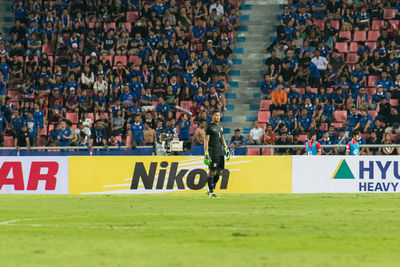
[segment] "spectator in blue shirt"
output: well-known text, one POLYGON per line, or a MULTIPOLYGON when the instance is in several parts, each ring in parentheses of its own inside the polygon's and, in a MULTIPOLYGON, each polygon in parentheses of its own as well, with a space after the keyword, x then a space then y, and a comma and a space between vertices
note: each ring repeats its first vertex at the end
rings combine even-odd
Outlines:
POLYGON ((264 83, 261 85, 260 90, 262 94, 262 99, 265 99, 270 98, 272 91, 275 89, 276 85, 275 83, 271 81, 271 76, 266 74, 264 77, 264 83))
POLYGON ((39 125, 37 121, 35 119, 34 121, 33 113, 29 111, 28 116, 26 122, 29 134, 30 142, 32 146, 37 146, 37 140, 39 128, 39 125))
POLYGON ((336 110, 342 110, 345 108, 345 104, 346 96, 344 92, 343 93, 341 86, 337 87, 335 91, 332 95, 332 102, 335 107, 336 110))
POLYGON ((280 117, 278 116, 277 115, 277 110, 273 109, 271 113, 271 118, 270 116, 268 123, 269 121, 269 123, 272 127, 273 131, 275 131, 279 128, 280 124, 282 121, 280 117))
POLYGON ((381 85, 386 92, 390 90, 393 86, 393 84, 392 80, 389 79, 387 74, 384 70, 381 75, 381 79, 377 80, 376 82, 376 86, 377 86, 381 85))
POLYGON ((59 145, 62 146, 70 146, 71 140, 73 138, 71 130, 67 126, 66 122, 64 121, 63 120, 60 124, 60 128, 57 132, 57 138, 59 141, 59 145))
POLYGON ((301 111, 301 116, 297 119, 298 123, 298 129, 299 129, 301 133, 305 133, 309 131, 310 127, 312 127, 313 121, 312 123, 312 118, 308 113, 306 108, 303 108, 301 111))
POLYGON ((167 104, 166 103, 163 97, 159 97, 159 102, 156 107, 157 116, 159 117, 162 116, 165 118, 167 117, 168 113, 170 110, 170 106, 167 104))
POLYGON ((130 130, 129 128, 128 134, 132 136, 132 148, 135 149, 137 145, 138 146, 142 145, 143 141, 143 131, 145 128, 144 124, 140 121, 142 120, 140 116, 138 115, 136 116, 135 117, 135 121, 130 126, 130 130))
POLYGON ((361 10, 357 15, 356 19, 357 25, 358 26, 360 30, 364 30, 365 28, 369 27, 370 16, 367 12, 367 9, 364 5, 363 7, 362 5, 361 10))
MULTIPOLYGON (((323 134, 323 138, 319 141, 321 145, 330 145, 334 144, 335 140, 332 140, 329 135, 329 132, 327 131, 326 130, 323 134)), ((322 155, 332 155, 334 153, 334 149, 330 147, 328 148, 324 147, 326 148, 322 148, 322 155)))
POLYGON ((187 115, 184 113, 182 115, 178 124, 179 126, 179 140, 182 141, 190 141, 190 122, 188 119, 187 115))
POLYGON ((195 43, 202 43, 204 39, 206 31, 207 30, 203 27, 202 26, 202 20, 197 20, 196 23, 196 27, 195 25, 192 29, 191 37, 192 35, 192 41, 195 43))
POLYGON ((326 14, 326 7, 327 9, 326 3, 320 0, 316 0, 311 4, 311 8, 313 12, 312 13, 313 18, 320 20, 322 20, 325 18, 326 14))
POLYGON ((372 130, 374 126, 374 124, 372 116, 369 114, 368 113, 366 109, 362 109, 359 118, 359 127, 355 129, 357 129, 361 131, 359 132, 366 133, 370 133, 372 130))
POLYGON ((350 111, 347 115, 348 126, 353 129, 357 129, 359 126, 359 121, 360 117, 358 113, 357 114, 356 105, 354 104, 352 104, 350 110, 350 111))

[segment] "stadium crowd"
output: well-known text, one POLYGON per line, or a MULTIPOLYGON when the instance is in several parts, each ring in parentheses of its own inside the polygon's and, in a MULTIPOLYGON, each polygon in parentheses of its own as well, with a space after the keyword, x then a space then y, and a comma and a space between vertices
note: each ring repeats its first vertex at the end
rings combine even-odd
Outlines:
MULTIPOLYGON (((260 88, 262 97, 258 119, 250 134, 250 144, 304 144, 308 134, 316 133, 320 144, 346 144, 353 130, 361 131, 359 144, 382 144, 381 148, 361 148, 360 155, 369 154, 396 155, 400 153, 399 149, 384 146, 384 144, 398 143, 400 131, 399 99, 400 95, 400 70, 399 66, 400 52, 400 2, 376 0, 356 1, 289 0, 280 16, 276 39, 265 51, 271 55, 265 60, 264 79, 260 88)), ((322 154, 344 154, 344 149, 323 148, 322 154)), ((298 154, 300 150, 280 149, 277 153, 288 154, 298 154)))
POLYGON ((197 1, 159 0, 154 1, 136 0, 58 0, 54 1, 18 0, 13 3, 16 24, 9 30, 10 40, 0 39, 0 97, 1 105, 0 126, 0 143, 5 146, 77 146, 144 145, 153 145, 159 137, 159 132, 167 132, 182 140, 201 145, 205 122, 210 122, 210 111, 225 109, 225 95, 232 55, 233 33, 240 26, 237 13, 239 1, 231 0, 197 1))

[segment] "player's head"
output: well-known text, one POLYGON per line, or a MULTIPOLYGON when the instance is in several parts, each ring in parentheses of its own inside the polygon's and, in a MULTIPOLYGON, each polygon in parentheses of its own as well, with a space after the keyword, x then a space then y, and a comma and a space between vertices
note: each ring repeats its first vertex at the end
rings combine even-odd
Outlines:
POLYGON ((317 137, 316 133, 314 132, 310 132, 308 135, 309 140, 314 141, 316 141, 317 137))
POLYGON ((212 122, 215 123, 219 123, 221 119, 221 113, 218 111, 213 111, 212 114, 212 122))
POLYGON ((360 133, 358 130, 356 130, 352 132, 352 139, 356 141, 357 140, 359 139, 360 133))

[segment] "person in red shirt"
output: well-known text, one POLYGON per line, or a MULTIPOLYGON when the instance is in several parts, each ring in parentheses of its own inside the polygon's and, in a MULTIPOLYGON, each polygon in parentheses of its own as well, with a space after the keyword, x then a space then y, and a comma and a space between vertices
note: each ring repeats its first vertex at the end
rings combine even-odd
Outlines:
POLYGON ((305 142, 305 147, 307 156, 308 155, 321 155, 321 146, 319 142, 315 140, 317 139, 316 133, 310 133, 309 136, 309 140, 305 142))

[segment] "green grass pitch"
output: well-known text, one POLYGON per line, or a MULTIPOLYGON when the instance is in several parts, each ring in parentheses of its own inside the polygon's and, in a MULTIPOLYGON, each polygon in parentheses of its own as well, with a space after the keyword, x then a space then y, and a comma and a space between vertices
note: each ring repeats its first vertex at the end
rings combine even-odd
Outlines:
POLYGON ((72 195, 56 196, 0 195, 0 256, 1 266, 212 266, 399 266, 400 254, 400 197, 396 194, 319 194, 297 195, 293 194, 279 195, 224 195, 217 199, 208 199, 206 195, 186 194, 155 194, 149 195, 72 195))

